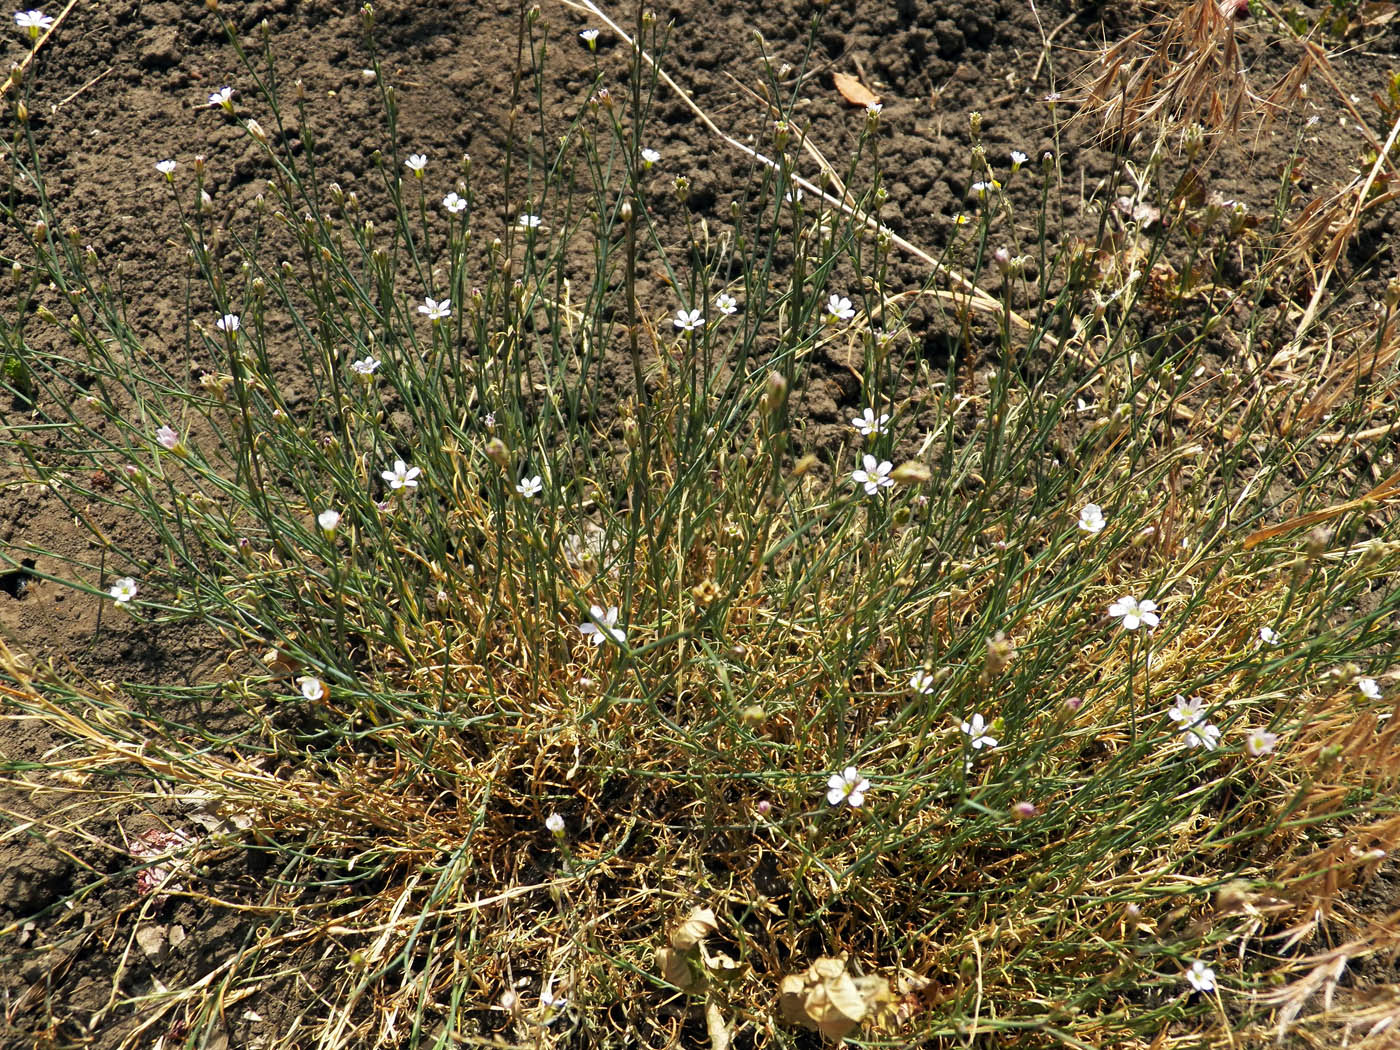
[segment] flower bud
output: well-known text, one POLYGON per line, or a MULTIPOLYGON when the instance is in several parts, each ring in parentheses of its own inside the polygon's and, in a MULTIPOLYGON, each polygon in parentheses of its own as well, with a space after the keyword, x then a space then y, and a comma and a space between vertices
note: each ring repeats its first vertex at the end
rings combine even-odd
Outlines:
POLYGON ((770 416, 775 414, 781 410, 787 399, 788 385, 786 378, 779 372, 774 371, 769 374, 765 387, 765 391, 760 403, 760 407, 765 414, 770 416))
POLYGON ((503 469, 509 465, 509 453, 503 441, 498 437, 492 437, 483 448, 487 457, 499 467, 503 469))

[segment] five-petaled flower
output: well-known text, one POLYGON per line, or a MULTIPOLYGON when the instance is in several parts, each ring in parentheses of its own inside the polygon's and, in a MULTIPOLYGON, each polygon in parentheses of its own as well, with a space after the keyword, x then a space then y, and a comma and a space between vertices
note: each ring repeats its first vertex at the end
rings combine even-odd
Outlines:
POLYGON ((337 511, 333 509, 326 509, 319 513, 317 519, 318 524, 321 529, 328 534, 334 532, 338 526, 341 520, 341 514, 337 511))
POLYGON ((1198 959, 1192 963, 1186 974, 1187 980, 1195 990, 1204 993, 1208 993, 1216 989, 1214 970, 1198 959))
POLYGON ((177 162, 172 159, 165 159, 156 163, 155 166, 158 172, 170 179, 177 167, 177 162))
POLYGON ((855 809, 863 805, 865 795, 870 786, 868 779, 861 776, 856 766, 847 766, 842 773, 832 773, 827 782, 827 800, 830 806, 839 806, 843 801, 855 809))
POLYGON ((1169 709, 1168 714, 1169 719, 1180 724, 1180 727, 1184 729, 1204 720, 1205 712, 1203 701, 1197 697, 1187 698, 1178 694, 1175 704, 1169 709))
POLYGON ((931 694, 935 691, 936 681, 934 676, 929 670, 921 669, 912 676, 909 683, 911 689, 917 693, 925 695, 931 694))
POLYGON ((863 459, 863 468, 858 468, 852 472, 851 480, 855 483, 863 486, 867 495, 876 495, 881 488, 892 486, 894 482, 891 476, 892 464, 889 460, 879 461, 872 454, 864 454, 863 459))
POLYGON ((42 11, 32 9, 25 11, 18 11, 14 13, 14 21, 16 26, 27 31, 31 39, 37 38, 40 32, 49 29, 52 25, 54 20, 52 16, 45 15, 42 11))
POLYGON ((413 172, 416 177, 423 177, 423 173, 427 165, 427 158, 425 154, 416 153, 410 154, 404 163, 406 168, 413 172))
POLYGON ((540 475, 536 475, 532 477, 523 476, 517 485, 516 490, 523 498, 528 499, 532 498, 540 493, 542 489, 542 480, 540 475))
POLYGON ((225 332, 237 332, 241 327, 241 321, 239 316, 235 314, 224 314, 215 323, 215 327, 219 330, 225 332))
POLYGON ((1257 728, 1249 731, 1245 740, 1245 750, 1252 757, 1258 758, 1271 753, 1274 749, 1278 741, 1278 735, 1262 728, 1257 728))
POLYGON ((625 643, 626 635, 624 630, 616 626, 619 615, 619 608, 614 606, 605 610, 597 605, 590 605, 590 621, 579 625, 580 632, 595 646, 603 644, 605 640, 610 639, 616 644, 621 645, 625 643))
POLYGON ((451 299, 446 299, 439 301, 431 297, 425 297, 424 302, 418 306, 418 312, 432 321, 436 321, 450 317, 451 313, 451 299))
POLYGON ((375 358, 372 354, 368 354, 365 358, 353 361, 350 366, 351 370, 358 375, 366 377, 373 375, 382 363, 380 359, 375 358))
POLYGON ((113 582, 109 590, 110 596, 119 604, 124 604, 132 600, 138 592, 138 585, 132 577, 122 577, 113 582))
POLYGON ((314 702, 323 699, 327 693, 323 683, 317 678, 308 676, 299 679, 299 688, 302 695, 306 700, 314 702))
POLYGON ((1106 522, 1101 509, 1097 504, 1091 503, 1080 509, 1078 520, 1078 527, 1082 530, 1091 534, 1096 534, 1102 531, 1105 526, 1106 522))
POLYGON ((698 309, 687 310, 680 307, 672 321, 675 327, 685 332, 690 332, 702 327, 705 323, 702 311, 698 309))
POLYGON ((396 459, 393 468, 382 471, 381 476, 389 485, 392 490, 399 490, 405 488, 416 488, 419 483, 417 479, 421 473, 420 467, 408 467, 402 459, 396 459))
POLYGON ((1186 739, 1188 745, 1194 747, 1202 747, 1206 750, 1213 751, 1218 747, 1221 731, 1217 726, 1207 722, 1199 722, 1183 727, 1182 732, 1186 739))
POLYGON ((891 417, 886 413, 882 413, 877 417, 872 408, 868 407, 863 410, 862 415, 851 418, 851 426, 863 436, 870 436, 882 432, 891 417))
POLYGON ((1361 693, 1368 699, 1380 699, 1381 695, 1381 691, 1379 685, 1375 679, 1371 677, 1360 677, 1356 679, 1356 684, 1361 693))
POLYGON ((521 213, 517 220, 517 226, 523 229, 535 229, 541 226, 542 220, 539 215, 531 213, 521 213))
POLYGON ((990 727, 981 714, 973 714, 970 720, 963 721, 960 726, 961 731, 967 736, 969 745, 975 750, 979 750, 983 748, 994 749, 998 746, 998 741, 986 732, 990 727))
POLYGON ((737 300, 732 296, 726 293, 720 293, 715 300, 715 307, 721 314, 728 315, 734 314, 738 308, 737 300))
POLYGON ((235 90, 230 87, 226 86, 209 95, 207 104, 211 107, 220 107, 232 113, 232 98, 235 90))
POLYGON ((1132 596, 1124 596, 1108 607, 1108 614, 1113 617, 1120 618, 1122 627, 1126 630, 1133 631, 1144 625, 1150 628, 1158 626, 1159 618, 1155 601, 1148 599, 1139 600, 1132 596))
POLYGON ((464 210, 467 206, 467 201, 454 191, 447 194, 442 201, 442 206, 450 213, 455 215, 464 210))
POLYGON ((852 319, 856 314, 849 299, 833 292, 829 297, 826 308, 825 317, 828 323, 834 324, 852 319))

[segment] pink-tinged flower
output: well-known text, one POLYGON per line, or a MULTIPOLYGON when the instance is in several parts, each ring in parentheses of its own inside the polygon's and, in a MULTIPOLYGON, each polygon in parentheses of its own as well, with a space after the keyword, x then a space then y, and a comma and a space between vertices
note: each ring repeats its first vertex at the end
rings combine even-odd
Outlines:
POLYGON ((1187 727, 1203 720, 1205 716, 1204 702, 1198 697, 1186 698, 1178 694, 1175 704, 1168 710, 1168 717, 1182 728, 1187 727))
POLYGON ((1144 624, 1150 628, 1155 627, 1160 623, 1155 601, 1148 599, 1139 600, 1131 596, 1124 596, 1108 607, 1108 615, 1121 619, 1124 630, 1134 631, 1144 624))
MULTIPOLYGON (((187 866, 187 862, 175 858, 173 854, 194 844, 195 840, 186 833, 173 829, 152 828, 132 838, 128 849, 132 857, 142 861, 164 861, 146 868, 138 875, 136 886, 138 894, 144 896, 158 889, 177 892, 183 888, 181 884, 172 880, 172 875, 187 866)), ((162 894, 157 900, 164 899, 162 894)))
POLYGON ((163 425, 156 431, 156 439, 158 444, 163 448, 170 451, 175 451, 179 448, 181 441, 178 432, 168 425, 163 425))
POLYGON ((869 780, 861 776, 856 766, 848 766, 840 773, 835 773, 830 776, 827 783, 827 800, 830 806, 838 806, 844 802, 853 808, 860 808, 863 804, 865 796, 870 786, 869 780))

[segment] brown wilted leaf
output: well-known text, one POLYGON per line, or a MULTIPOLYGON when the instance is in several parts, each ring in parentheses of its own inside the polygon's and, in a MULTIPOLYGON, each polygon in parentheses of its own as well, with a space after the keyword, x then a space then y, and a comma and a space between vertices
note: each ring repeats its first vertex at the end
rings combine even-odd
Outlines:
POLYGON ((780 1011, 785 1021, 815 1030, 827 1039, 840 1040, 850 1034, 867 1018, 884 1020, 893 1013, 894 998, 887 980, 876 975, 854 978, 847 972, 845 959, 823 957, 816 960, 805 973, 789 975, 783 978, 780 989, 780 1011))
POLYGON ((664 980, 684 992, 695 992, 702 991, 708 983, 703 974, 698 973, 691 965, 687 954, 672 948, 663 947, 656 950, 655 961, 657 971, 664 980))
POLYGON ((701 941, 718 929, 717 920, 712 909, 700 907, 694 907, 690 914, 670 935, 670 941, 673 948, 682 953, 690 951, 701 941))
POLYGON ((865 107, 879 104, 880 98, 861 83, 859 79, 848 74, 838 72, 833 74, 833 78, 835 86, 844 99, 850 104, 865 107))

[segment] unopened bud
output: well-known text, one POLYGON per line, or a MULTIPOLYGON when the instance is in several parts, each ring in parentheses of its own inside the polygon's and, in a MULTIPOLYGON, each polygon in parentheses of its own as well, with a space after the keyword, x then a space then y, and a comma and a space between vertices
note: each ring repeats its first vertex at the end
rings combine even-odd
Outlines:
POLYGON ((1014 645, 1008 640, 1003 632, 998 631, 992 638, 987 641, 987 648, 984 669, 985 678, 990 679, 999 675, 1008 667, 1015 655, 1014 645))
POLYGON ((761 408, 764 413, 771 416, 779 412, 787 400, 788 384, 786 378, 780 373, 774 371, 769 374, 766 382, 764 395, 761 400, 761 408))
POLYGON ((890 476, 899 485, 914 485, 926 483, 931 479, 931 472, 925 464, 916 460, 910 460, 901 464, 892 471, 890 476))
POLYGON ((492 437, 483 448, 487 457, 499 467, 504 468, 509 464, 509 453, 503 441, 497 437, 492 437))
POLYGON ((1329 547, 1331 540, 1331 532, 1322 526, 1318 526, 1309 532, 1304 542, 1304 552, 1309 559, 1314 560, 1322 556, 1329 547))

